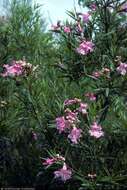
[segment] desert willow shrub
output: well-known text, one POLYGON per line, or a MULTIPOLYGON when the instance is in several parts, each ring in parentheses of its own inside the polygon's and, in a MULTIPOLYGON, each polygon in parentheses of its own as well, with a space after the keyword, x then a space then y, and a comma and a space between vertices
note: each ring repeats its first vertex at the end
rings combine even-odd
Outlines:
MULTIPOLYGON (((127 91, 126 87, 127 77, 127 27, 126 23, 127 17, 127 5, 125 1, 106 0, 104 1, 99 0, 93 1, 89 0, 87 1, 83 0, 78 2, 84 7, 88 7, 82 12, 67 12, 72 17, 73 21, 64 23, 59 22, 55 25, 52 26, 52 31, 56 33, 58 52, 58 62, 56 66, 59 70, 62 77, 66 78, 73 83, 79 84, 78 85, 79 90, 83 95, 70 97, 66 99, 63 103, 63 111, 57 115, 54 124, 50 125, 56 129, 54 143, 54 149, 49 151, 49 156, 44 158, 43 165, 46 170, 46 174, 49 171, 55 182, 63 182, 63 189, 73 189, 77 188, 84 190, 89 189, 127 189, 127 150, 126 146, 127 140, 127 120, 126 97, 127 91)), ((71 88, 76 93, 77 88, 71 88)), ((46 183, 52 186, 52 181, 46 183)))
POLYGON ((113 2, 111 13, 106 2, 98 1, 94 5, 92 1, 88 1, 86 5, 88 6, 90 11, 82 13, 71 12, 67 13, 74 19, 73 23, 67 22, 65 26, 58 22, 53 28, 58 34, 59 43, 52 48, 49 35, 42 38, 45 42, 42 46, 40 45, 39 36, 44 34, 40 30, 37 36, 28 34, 33 32, 34 25, 28 30, 24 27, 29 26, 26 18, 28 11, 26 4, 16 4, 12 6, 12 10, 17 14, 12 13, 13 19, 1 28, 3 43, 2 41, 4 56, 1 61, 1 79, 2 84, 0 109, 1 107, 1 137, 0 178, 1 186, 32 186, 35 182, 35 177, 38 172, 36 183, 40 189, 102 189, 126 189, 126 176, 127 156, 126 144, 127 140, 126 129, 126 86, 125 88, 127 67, 126 62, 126 47, 125 16, 125 12, 121 12, 123 4, 113 2), (105 8, 112 20, 110 28, 106 33, 104 20, 105 8), (55 64, 61 72, 62 77, 68 77, 73 83, 68 83, 65 79, 57 78, 57 73, 49 64, 55 64), (37 48, 35 52, 31 46, 31 43, 37 48), (24 15, 22 18, 23 22, 20 20, 19 13, 24 15), (43 58, 49 58, 49 55, 51 59, 44 60, 43 58), (119 32, 123 32, 122 38, 119 32), (112 56, 111 52, 117 52, 112 56), (122 31, 118 27, 123 27, 122 31), (112 48, 109 52, 110 45, 112 48), (119 47, 118 47, 117 39, 119 43, 119 47), (108 41, 109 45, 105 45, 108 41), (45 55, 41 54, 45 51, 45 55), (25 9, 27 10, 24 14, 25 9), (21 60, 24 55, 25 57, 21 60))

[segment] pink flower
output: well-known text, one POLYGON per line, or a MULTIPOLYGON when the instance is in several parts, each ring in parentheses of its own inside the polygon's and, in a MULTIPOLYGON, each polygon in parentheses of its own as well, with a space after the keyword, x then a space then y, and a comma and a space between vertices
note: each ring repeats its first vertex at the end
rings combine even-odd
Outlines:
POLYGON ((69 129, 71 125, 75 124, 78 120, 77 115, 79 113, 75 112, 70 111, 72 110, 66 109, 65 112, 66 112, 66 116, 64 118, 64 116, 56 118, 56 123, 57 129, 59 132, 60 133, 64 132, 68 129, 69 129))
POLYGON ((57 129, 59 132, 60 133, 64 132, 65 131, 67 127, 67 123, 63 115, 62 117, 60 117, 56 118, 56 123, 57 129))
POLYGON ((82 113, 83 114, 87 114, 87 112, 88 104, 86 103, 80 103, 80 108, 79 106, 78 111, 82 113))
POLYGON ((71 132, 68 136, 68 138, 73 142, 71 143, 77 144, 79 139, 80 139, 82 130, 80 129, 78 129, 75 127, 74 126, 71 132))
POLYGON ((101 76, 101 72, 100 71, 96 71, 92 73, 92 77, 93 76, 97 78, 99 78, 101 76))
POLYGON ((95 101, 96 99, 96 95, 93 93, 87 93, 84 95, 90 99, 88 100, 95 101))
POLYGON ((8 64, 2 66, 5 68, 5 71, 0 75, 4 77, 10 76, 14 77, 17 76, 22 75, 23 71, 23 69, 22 65, 17 63, 13 63, 12 65, 8 65, 8 64))
POLYGON ((24 75, 27 75, 32 72, 35 71, 38 66, 34 66, 31 64, 26 62, 26 61, 19 60, 17 61, 13 61, 10 65, 8 64, 2 66, 5 68, 5 69, 3 73, 2 72, 1 76, 6 77, 10 76, 12 77, 24 75))
POLYGON ((45 161, 43 163, 43 165, 48 167, 55 163, 55 159, 53 158, 49 158, 45 159, 45 161))
POLYGON ((66 99, 64 102, 64 106, 75 104, 81 102, 81 100, 76 98, 72 99, 66 99))
POLYGON ((70 123, 70 125, 76 123, 78 121, 77 114, 79 113, 75 112, 70 111, 72 110, 67 109, 65 110, 66 114, 66 119, 69 125, 70 123))
POLYGON ((104 136, 104 132, 102 131, 102 127, 95 122, 94 122, 92 126, 91 124, 91 129, 89 130, 90 136, 94 136, 96 138, 101 138, 99 137, 104 136))
POLYGON ((88 13, 84 13, 83 15, 82 13, 83 19, 83 21, 86 23, 88 23, 90 19, 90 14, 88 13))
POLYGON ((94 3, 93 2, 90 6, 91 10, 95 11, 97 8, 96 4, 94 3))
POLYGON ((91 52, 92 52, 94 48, 94 44, 90 41, 83 41, 79 46, 77 49, 77 51, 79 54, 86 55, 91 52))
POLYGON ((64 26, 64 32, 66 33, 70 33, 71 31, 70 27, 66 26, 64 26))
POLYGON ((63 166, 61 169, 60 169, 54 172, 55 178, 59 178, 64 182, 70 179, 72 175, 72 171, 69 169, 67 169, 67 166, 65 162, 63 166))
POLYGON ((122 74, 120 75, 125 75, 127 72, 127 64, 126 63, 122 63, 122 61, 119 66, 117 68, 118 73, 122 74))
POLYGON ((45 160, 42 164, 47 167, 48 167, 55 163, 59 161, 65 161, 65 158, 63 157, 58 154, 54 157, 50 158, 43 159, 45 160))

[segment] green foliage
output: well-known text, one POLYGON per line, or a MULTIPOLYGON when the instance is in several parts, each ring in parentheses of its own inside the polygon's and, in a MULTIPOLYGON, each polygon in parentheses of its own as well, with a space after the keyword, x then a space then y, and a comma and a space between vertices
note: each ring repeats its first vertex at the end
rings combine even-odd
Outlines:
POLYGON ((2 65, 9 63, 13 60, 23 59, 37 66, 36 70, 27 76, 10 77, 4 78, 0 76, 1 87, 0 90, 0 186, 27 187, 31 187, 35 186, 41 189, 51 190, 56 189, 74 190, 77 189, 82 190, 127 189, 127 150, 126 146, 127 140, 127 127, 126 123, 127 119, 126 101, 127 91, 126 87, 127 77, 119 75, 116 71, 119 61, 127 61, 127 48, 126 15, 120 12, 121 1, 103 1, 99 0, 95 1, 90 0, 86 1, 81 0, 80 3, 89 9, 92 2, 96 3, 97 7, 96 11, 92 13, 90 22, 86 25, 79 19, 79 15, 76 12, 68 11, 68 15, 70 15, 73 20, 60 25, 60 29, 56 31, 57 37, 53 39, 52 33, 46 31, 46 24, 40 13, 38 5, 31 7, 24 0, 20 3, 13 1, 7 17, 0 21, 0 71, 2 72, 2 65), (65 99, 70 99, 75 98, 81 98, 83 102, 87 102, 89 106, 87 117, 80 117, 79 127, 83 130, 82 140, 76 145, 72 145, 63 134, 58 134, 55 123, 55 118, 64 115, 64 107, 63 103, 65 99), (57 168, 56 166, 46 169, 42 165, 42 159, 58 153, 64 156, 68 164, 73 170, 73 178, 65 183, 55 180, 53 173, 57 168), (82 39, 92 40, 95 45, 94 53, 84 56, 80 55, 75 51, 82 39), (105 135, 102 139, 94 139, 88 135, 88 131, 91 124, 95 120, 102 125, 105 135), (94 92, 97 98, 95 102, 90 101, 83 95, 88 92, 94 92), (93 76, 94 70, 104 74, 99 79, 93 76), (63 29, 64 25, 71 27, 71 34, 65 33, 63 29), (82 36, 77 31, 77 25, 79 22, 83 30, 82 36), (88 177, 88 173, 96 173, 96 178, 92 179, 88 177), (113 6, 114 12, 109 11, 109 5, 113 6), (108 68, 111 72, 104 73, 104 68, 108 68), (121 60, 116 60, 116 56, 121 56, 121 60), (34 137, 36 133, 37 139, 34 137))

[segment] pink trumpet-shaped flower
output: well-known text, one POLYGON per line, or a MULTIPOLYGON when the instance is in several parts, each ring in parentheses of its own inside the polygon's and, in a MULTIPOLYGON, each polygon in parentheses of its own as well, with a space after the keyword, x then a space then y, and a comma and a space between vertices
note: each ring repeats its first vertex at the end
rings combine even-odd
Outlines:
POLYGON ((125 75, 127 72, 127 64, 126 63, 122 63, 122 61, 119 66, 117 68, 118 73, 122 74, 120 75, 125 75))
POLYGON ((82 15, 84 23, 88 23, 90 19, 90 15, 91 16, 89 13, 86 13, 82 14, 82 15))
POLYGON ((71 132, 68 136, 68 138, 73 142, 71 143, 77 144, 79 139, 80 139, 82 130, 80 129, 78 129, 75 127, 74 126, 71 132))
POLYGON ((86 55, 91 52, 92 52, 94 48, 94 44, 90 41, 83 41, 79 46, 77 49, 77 52, 82 55, 86 55))
POLYGON ((71 31, 70 27, 66 26, 64 26, 64 32, 66 33, 70 33, 71 31))
POLYGON ((64 117, 63 115, 62 117, 60 117, 56 118, 56 123, 57 129, 59 132, 60 133, 64 132, 66 130, 67 126, 67 122, 64 117))
POLYGON ((92 136, 96 138, 100 138, 100 137, 104 136, 104 132, 102 131, 102 127, 95 122, 94 122, 92 126, 91 124, 91 129, 89 131, 90 136, 92 136))
POLYGON ((49 158, 45 159, 45 161, 43 163, 43 165, 48 167, 49 166, 50 166, 55 163, 55 159, 53 158, 49 158))
POLYGON ((66 163, 64 163, 63 167, 60 169, 54 172, 55 178, 59 178, 64 182, 65 182, 70 179, 72 175, 72 171, 69 169, 67 167, 66 163))
POLYGON ((80 108, 79 106, 78 111, 82 113, 83 114, 87 114, 88 104, 86 103, 80 103, 80 108))

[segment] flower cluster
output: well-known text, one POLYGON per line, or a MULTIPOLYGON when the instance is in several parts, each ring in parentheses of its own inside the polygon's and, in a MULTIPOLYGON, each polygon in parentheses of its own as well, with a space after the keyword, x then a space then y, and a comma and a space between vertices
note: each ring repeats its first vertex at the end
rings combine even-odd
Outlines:
POLYGON ((70 139, 73 144, 77 144, 82 135, 81 136, 82 132, 82 129, 78 128, 77 126, 79 122, 78 116, 80 113, 84 115, 85 114, 87 114, 88 104, 86 103, 81 102, 81 99, 73 98, 75 99, 68 99, 64 101, 64 106, 71 106, 75 105, 75 109, 73 111, 69 108, 65 109, 65 115, 60 117, 57 117, 56 119, 56 123, 57 131, 58 129, 59 133, 63 133, 62 132, 69 134, 67 135, 68 139, 70 139))
POLYGON ((59 32, 63 31, 63 32, 68 34, 75 30, 76 29, 78 29, 78 32, 81 33, 83 32, 83 30, 81 26, 81 22, 82 22, 86 24, 90 21, 90 18, 93 12, 96 11, 97 7, 95 3, 92 3, 89 8, 90 8, 90 11, 83 13, 76 13, 77 17, 77 27, 73 26, 75 27, 71 27, 70 25, 62 25, 60 20, 59 22, 58 20, 57 24, 51 26, 51 30, 55 32, 59 32))
POLYGON ((83 35, 84 28, 84 24, 85 24, 89 23, 91 16, 92 18, 92 13, 97 9, 96 4, 92 3, 90 7, 90 11, 83 13, 78 13, 77 11, 76 16, 75 24, 72 24, 72 23, 65 25, 60 23, 62 22, 58 21, 56 25, 52 25, 52 29, 51 30, 57 33, 61 33, 63 36, 63 33, 65 33, 70 36, 72 35, 70 34, 76 34, 78 38, 77 37, 77 42, 79 42, 80 40, 80 42, 79 46, 75 48, 76 52, 82 55, 86 55, 92 52, 93 52, 94 48, 94 44, 91 40, 85 39, 84 41, 84 33, 83 35))
POLYGON ((51 28, 52 31, 57 32, 63 31, 63 32, 68 34, 71 33, 71 27, 70 26, 62 25, 61 24, 59 20, 56 25, 52 25, 51 28))
POLYGON ((15 77, 13 76, 18 76, 22 75, 23 71, 23 68, 21 64, 14 62, 13 61, 12 65, 6 64, 7 65, 3 65, 4 69, 5 69, 3 73, 0 75, 4 77, 10 76, 15 77))
POLYGON ((14 77, 24 75, 28 75, 32 72, 36 70, 37 66, 33 66, 32 64, 25 62, 27 61, 17 60, 19 61, 14 61, 10 64, 3 65, 4 71, 1 75, 3 77, 14 77))
MULTIPOLYGON (((78 115, 81 113, 83 114, 81 115, 86 115, 88 114, 87 109, 88 111, 88 104, 81 101, 81 99, 73 98, 75 99, 68 99, 64 101, 64 105, 66 106, 70 106, 75 105, 75 109, 72 112, 69 108, 65 109, 65 115, 60 117, 57 117, 56 120, 56 125, 57 129, 61 135, 62 132, 69 134, 67 135, 68 139, 70 139, 73 144, 77 144, 80 139, 82 135, 82 129, 81 129, 78 127, 77 127, 80 122, 78 115), (77 104, 78 106, 77 108, 76 106, 77 104)), ((104 136, 104 133, 101 126, 96 123, 98 122, 94 122, 91 126, 91 127, 89 131, 90 136, 92 136, 96 138, 101 138, 99 137, 104 136)), ((91 101, 95 101, 96 99, 96 95, 93 93, 86 93, 85 96, 89 98, 91 101)))
POLYGON ((44 159, 44 162, 42 164, 47 168, 53 165, 54 164, 58 164, 56 163, 61 162, 63 163, 63 167, 55 171, 54 170, 54 174, 55 178, 56 178, 60 179, 64 182, 70 179, 72 175, 72 170, 70 169, 68 169, 67 164, 65 162, 65 158, 61 156, 58 154, 56 156, 44 159))
POLYGON ((85 41, 81 42, 81 43, 77 49, 76 49, 78 53, 82 55, 86 55, 90 53, 94 50, 94 44, 90 41, 85 41))
POLYGON ((65 115, 65 116, 60 117, 56 118, 56 122, 57 130, 60 132, 58 133, 66 132, 64 133, 69 133, 68 137, 71 141, 72 143, 77 144, 79 139, 80 139, 82 130, 75 127, 75 126, 78 121, 77 114, 79 113, 75 112, 72 112, 72 111, 68 109, 64 111, 66 112, 65 115))
POLYGON ((74 110, 74 111, 69 110, 71 109, 66 109, 65 112, 65 117, 68 122, 69 125, 72 125, 77 123, 78 122, 78 118, 77 117, 78 113, 74 110))

